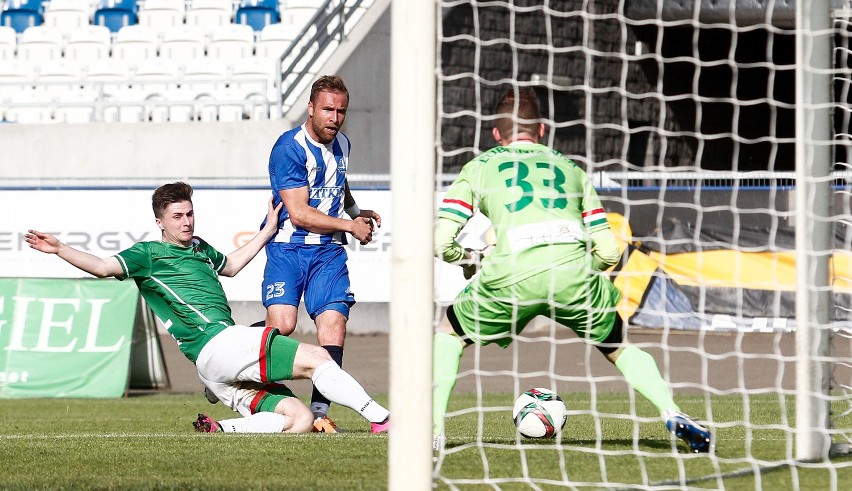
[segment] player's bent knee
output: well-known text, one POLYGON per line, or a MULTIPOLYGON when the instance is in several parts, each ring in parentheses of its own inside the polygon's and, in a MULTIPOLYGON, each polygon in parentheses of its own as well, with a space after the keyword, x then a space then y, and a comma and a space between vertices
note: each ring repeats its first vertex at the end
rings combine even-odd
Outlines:
POLYGON ((284 428, 284 432, 293 433, 304 433, 311 432, 313 428, 313 423, 314 419, 313 414, 307 406, 297 398, 293 397, 282 400, 276 407, 276 412, 285 416, 289 419, 289 424, 284 428))

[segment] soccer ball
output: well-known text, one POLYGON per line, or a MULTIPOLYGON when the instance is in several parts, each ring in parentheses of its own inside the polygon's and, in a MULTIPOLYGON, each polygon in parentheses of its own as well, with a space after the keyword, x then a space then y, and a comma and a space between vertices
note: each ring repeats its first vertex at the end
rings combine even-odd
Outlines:
POLYGON ((545 388, 533 388, 524 392, 516 399, 513 409, 513 417, 515 426, 520 434, 529 438, 551 438, 564 427, 567 416, 567 410, 564 403, 557 393, 545 388))

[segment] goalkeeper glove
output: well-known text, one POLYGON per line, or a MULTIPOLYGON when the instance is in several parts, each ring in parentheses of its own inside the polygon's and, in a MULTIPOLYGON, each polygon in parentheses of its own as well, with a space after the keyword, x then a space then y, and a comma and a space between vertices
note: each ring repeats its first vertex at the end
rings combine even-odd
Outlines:
POLYGON ((473 249, 465 249, 465 258, 461 265, 465 279, 471 279, 478 271, 481 267, 481 263, 483 256, 482 251, 473 249))

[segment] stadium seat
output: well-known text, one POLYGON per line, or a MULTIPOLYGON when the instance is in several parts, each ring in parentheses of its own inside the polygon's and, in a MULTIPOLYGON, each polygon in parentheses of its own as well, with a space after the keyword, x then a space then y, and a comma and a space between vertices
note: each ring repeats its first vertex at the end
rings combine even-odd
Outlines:
POLYGON ((263 3, 263 0, 244 0, 237 9, 235 16, 235 23, 249 25, 255 31, 260 31, 267 25, 281 22, 280 14, 276 6, 271 6, 263 3))
POLYGON ((105 26, 93 25, 88 25, 69 32, 64 51, 65 58, 84 61, 106 58, 110 56, 111 42, 111 34, 109 29, 105 26))
POLYGON ((283 6, 280 10, 282 23, 290 25, 302 30, 316 14, 323 2, 318 2, 315 0, 286 0, 283 6))
POLYGON ((100 92, 107 94, 113 94, 126 89, 130 86, 131 80, 131 74, 130 65, 123 60, 111 58, 91 60, 84 69, 84 85, 100 92))
POLYGON ((23 60, 14 59, 0 63, 0 83, 4 84, 0 93, 0 100, 8 99, 23 91, 29 90, 33 88, 35 81, 35 69, 33 64, 23 60))
POLYGON ((161 34, 167 30, 184 24, 185 12, 185 5, 184 0, 146 0, 139 8, 137 13, 139 25, 150 28, 161 34))
POLYGON ((14 122, 24 124, 29 124, 48 123, 52 122, 53 112, 52 97, 47 93, 37 89, 31 89, 22 91, 15 95, 14 105, 10 105, 6 108, 5 117, 6 121, 14 122))
POLYGON ((287 24, 279 23, 268 25, 261 30, 258 41, 255 48, 256 55, 260 58, 272 58, 279 59, 297 38, 300 31, 298 28, 287 24))
POLYGON ((90 11, 89 0, 51 0, 45 4, 46 6, 44 12, 44 25, 51 27, 61 32, 65 35, 71 30, 88 25, 89 25, 90 11))
POLYGON ((27 9, 18 9, 9 7, 7 3, 0 14, 0 25, 10 27, 14 29, 19 34, 23 33, 28 28, 41 25, 43 21, 43 17, 40 12, 27 9))
POLYGON ((62 123, 89 123, 94 120, 96 103, 98 96, 96 92, 89 90, 76 90, 63 93, 56 100, 53 118, 55 122, 62 123))
POLYGON ((222 59, 204 57, 191 60, 187 62, 184 68, 181 85, 196 93, 207 93, 216 97, 227 85, 228 81, 228 67, 226 61, 222 59))
POLYGON ((189 60, 205 56, 205 37, 203 31, 199 28, 192 26, 187 26, 183 25, 167 29, 163 33, 159 51, 159 56, 162 58, 176 61, 183 64, 189 60))
POLYGON ((232 61, 253 56, 254 52, 254 32, 252 28, 246 25, 240 24, 229 24, 213 30, 207 48, 207 54, 211 57, 232 61))
POLYGON ((233 16, 233 4, 231 0, 192 0, 186 12, 186 25, 198 27, 208 33, 216 28, 230 24, 233 16))
POLYGON ((17 57, 22 60, 37 61, 59 58, 62 56, 63 42, 63 37, 61 32, 45 25, 40 25, 26 29, 22 34, 18 44, 18 52, 17 57))
POLYGON ((93 18, 93 24, 107 27, 111 32, 116 33, 124 26, 138 24, 138 18, 135 10, 129 10, 123 7, 119 8, 102 6, 95 11, 93 18))
POLYGON ((149 94, 157 93, 164 96, 171 96, 171 92, 175 91, 178 88, 180 80, 180 73, 178 63, 173 60, 169 60, 157 58, 149 58, 138 62, 132 81, 133 86, 141 89, 144 93, 149 94))
POLYGON ((5 60, 10 60, 14 59, 16 50, 17 38, 16 32, 12 27, 6 26, 0 26, 0 61, 5 60))
POLYGON ((144 26, 136 24, 123 27, 116 34, 115 40, 112 45, 112 57, 134 63, 139 60, 156 57, 158 50, 158 37, 156 31, 144 26))
POLYGON ((231 76, 232 97, 243 99, 252 94, 262 95, 266 100, 275 100, 279 89, 276 86, 276 71, 279 67, 277 60, 257 57, 252 57, 236 61, 233 66, 231 76))

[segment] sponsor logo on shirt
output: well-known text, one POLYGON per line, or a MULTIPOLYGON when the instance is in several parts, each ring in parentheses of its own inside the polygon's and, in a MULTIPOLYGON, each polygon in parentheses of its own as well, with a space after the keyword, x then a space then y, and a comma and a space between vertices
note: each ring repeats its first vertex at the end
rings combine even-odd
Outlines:
POLYGON ((344 190, 343 186, 334 186, 332 187, 326 186, 322 187, 312 188, 310 190, 310 198, 313 199, 339 198, 343 196, 344 190))

